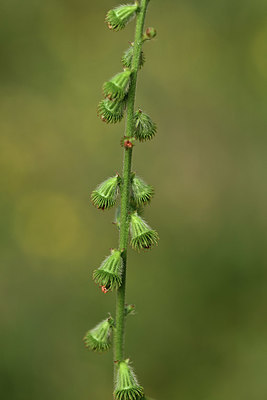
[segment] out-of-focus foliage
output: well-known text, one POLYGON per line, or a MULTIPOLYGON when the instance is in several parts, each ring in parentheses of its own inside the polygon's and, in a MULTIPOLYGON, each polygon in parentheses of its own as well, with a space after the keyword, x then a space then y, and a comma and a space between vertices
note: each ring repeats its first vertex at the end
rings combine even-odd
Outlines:
MULTIPOLYGON (((155 399, 212 400, 265 400, 267 396, 267 322, 266 318, 267 296, 266 240, 267 218, 267 138, 267 45, 266 0, 204 0, 150 1, 147 25, 155 26, 159 34, 154 42, 146 44, 144 50, 147 61, 140 73, 137 104, 156 121, 159 131, 152 143, 137 144, 134 150, 134 165, 137 173, 157 189, 152 208, 145 211, 145 218, 161 235, 160 245, 140 256, 130 250, 127 292, 127 301, 136 303, 137 314, 127 321, 127 354, 133 359, 139 379, 149 395, 155 399)), ((112 396, 112 354, 99 356, 84 349, 82 341, 83 335, 114 309, 114 294, 103 295, 91 280, 92 272, 117 244, 117 229, 112 223, 114 211, 100 212, 89 203, 89 195, 99 182, 121 170, 122 151, 120 145, 124 124, 108 127, 96 117, 96 108, 101 96, 102 83, 121 70, 120 58, 133 38, 133 25, 118 33, 110 32, 104 24, 105 12, 115 5, 114 1, 56 0, 0 0, 0 122, 1 254, 0 305, 1 313, 0 386, 1 398, 11 400, 61 400, 86 399, 103 400, 112 396)))

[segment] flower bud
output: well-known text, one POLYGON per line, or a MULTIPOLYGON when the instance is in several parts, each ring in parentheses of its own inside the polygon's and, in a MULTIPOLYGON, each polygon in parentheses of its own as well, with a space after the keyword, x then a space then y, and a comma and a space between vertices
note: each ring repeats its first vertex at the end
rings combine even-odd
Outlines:
POLYGON ((112 329, 114 325, 114 320, 110 317, 99 323, 96 327, 86 333, 84 340, 83 338, 86 347, 91 350, 101 352, 109 350, 111 346, 111 337, 112 329))
POLYGON ((121 251, 113 249, 111 251, 111 255, 105 258, 101 265, 98 269, 93 272, 93 278, 95 282, 101 286, 103 292, 105 293, 109 290, 118 289, 122 282, 122 273, 123 265, 121 255, 121 251))
POLYGON ((120 142, 121 146, 125 148, 125 149, 129 149, 133 147, 135 142, 135 137, 131 137, 125 136, 123 137, 122 137, 120 142))
MULTIPOLYGON (((129 68, 133 67, 132 66, 132 64, 134 49, 133 44, 131 44, 131 45, 124 53, 121 60, 124 67, 129 68)), ((145 57, 143 51, 141 51, 139 63, 139 68, 141 69, 145 62, 145 57)))
POLYGON ((111 100, 117 99, 118 100, 123 100, 125 97, 127 93, 129 86, 129 84, 131 72, 128 68, 126 70, 116 75, 109 81, 104 83, 103 88, 104 96, 109 98, 111 100))
POLYGON ((135 122, 135 137, 141 142, 148 140, 151 140, 155 135, 157 128, 156 129, 156 124, 152 121, 150 117, 140 109, 139 110, 135 112, 134 120, 135 122))
POLYGON ((98 209, 102 209, 102 210, 111 208, 115 204, 117 197, 118 193, 118 189, 121 179, 118 174, 116 176, 109 178, 103 182, 93 191, 91 195, 91 199, 93 203, 98 209))
POLYGON ((131 315, 135 315, 135 305, 133 304, 129 305, 125 305, 125 316, 131 315))
POLYGON ((158 244, 157 243, 159 238, 157 233, 156 231, 151 229, 147 223, 136 213, 138 212, 135 212, 131 214, 130 226, 131 240, 131 246, 136 250, 144 249, 148 249, 152 247, 152 245, 158 244))
POLYGON ((133 198, 137 205, 138 206, 140 206, 150 202, 152 197, 154 194, 154 190, 152 186, 148 185, 140 178, 135 175, 134 175, 132 179, 132 194, 133 198))
POLYGON ((136 13, 139 8, 137 2, 136 4, 122 5, 119 6, 111 10, 107 13, 106 19, 109 29, 116 31, 118 31, 124 28, 136 14, 136 13))
POLYGON ((125 102, 123 101, 116 100, 112 101, 107 98, 101 101, 98 106, 98 115, 102 120, 103 122, 110 123, 115 123, 120 122, 123 117, 125 109, 125 102))
POLYGON ((118 368, 115 385, 114 398, 116 400, 138 400, 143 398, 144 393, 144 389, 140 386, 134 373, 132 369, 129 365, 129 359, 118 363, 118 368))
POLYGON ((157 31, 154 29, 156 28, 150 27, 148 28, 147 28, 144 35, 143 40, 150 40, 154 38, 155 38, 156 34, 157 36, 157 31))

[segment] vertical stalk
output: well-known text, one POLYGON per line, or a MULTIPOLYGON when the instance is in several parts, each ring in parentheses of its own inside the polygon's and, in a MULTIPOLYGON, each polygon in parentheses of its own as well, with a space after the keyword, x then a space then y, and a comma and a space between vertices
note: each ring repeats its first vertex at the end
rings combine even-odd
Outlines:
MULTIPOLYGON (((122 253, 123 265, 122 284, 117 291, 116 308, 116 328, 114 334, 114 361, 122 361, 124 358, 124 338, 125 316, 125 301, 126 279, 127 249, 128 243, 129 221, 129 199, 131 172, 132 156, 132 148, 124 149, 123 174, 123 184, 121 194, 121 205, 120 228, 119 249, 124 252, 122 253)), ((127 101, 126 130, 126 137, 133 137, 134 133, 134 108, 138 69, 139 69, 139 62, 142 49, 142 41, 145 17, 149 0, 140 0, 140 9, 137 16, 134 46, 134 52, 133 56, 131 81, 127 101)))

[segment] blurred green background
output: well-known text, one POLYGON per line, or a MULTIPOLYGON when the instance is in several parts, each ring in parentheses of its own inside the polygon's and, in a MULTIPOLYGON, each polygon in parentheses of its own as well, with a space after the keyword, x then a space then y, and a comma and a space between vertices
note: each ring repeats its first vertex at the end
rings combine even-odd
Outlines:
MULTIPOLYGON (((145 212, 146 220, 159 231, 161 239, 159 247, 140 255, 130 251, 126 300, 136 303, 137 315, 128 319, 126 353, 133 361, 137 374, 149 395, 158 400, 176 399, 191 400, 267 400, 267 271, 266 267, 267 187, 266 135, 267 121, 267 0, 194 0, 166 1, 152 0, 146 23, 158 30, 158 38, 144 46, 147 61, 139 77, 137 103, 159 124, 156 140, 134 147, 134 170, 157 189, 155 199, 145 212)), ((112 222, 113 212, 100 213, 89 203, 89 194, 99 182, 121 169, 122 151, 119 145, 124 125, 107 126, 96 117, 96 108, 101 96, 101 84, 121 69, 120 58, 134 34, 134 23, 119 33, 110 32, 104 24, 105 13, 115 5, 114 1, 58 0, 0 0, 0 170, 1 206, 0 353, 1 398, 11 400, 71 400, 76 399, 103 400, 112 398, 112 354, 98 355, 86 351, 81 340, 85 332, 114 310, 114 294, 103 295, 91 280, 92 271, 117 243, 118 234, 112 222)))

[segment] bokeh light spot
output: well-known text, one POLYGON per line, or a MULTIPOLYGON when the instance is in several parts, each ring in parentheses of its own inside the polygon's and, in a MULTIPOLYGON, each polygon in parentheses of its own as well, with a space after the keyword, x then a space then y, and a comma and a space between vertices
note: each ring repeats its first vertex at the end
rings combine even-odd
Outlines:
POLYGON ((266 48, 267 38, 267 20, 263 27, 259 30, 258 31, 254 37, 251 48, 252 58, 255 65, 257 69, 261 76, 265 79, 267 79, 267 52, 266 48))
POLYGON ((54 258, 63 260, 76 258, 80 256, 84 256, 85 250, 88 243, 88 232, 84 232, 84 228, 79 216, 76 206, 72 199, 62 194, 45 192, 24 196, 17 204, 14 217, 14 232, 19 246, 28 254, 40 257, 54 258))

